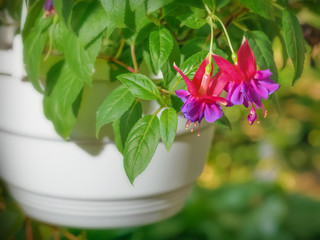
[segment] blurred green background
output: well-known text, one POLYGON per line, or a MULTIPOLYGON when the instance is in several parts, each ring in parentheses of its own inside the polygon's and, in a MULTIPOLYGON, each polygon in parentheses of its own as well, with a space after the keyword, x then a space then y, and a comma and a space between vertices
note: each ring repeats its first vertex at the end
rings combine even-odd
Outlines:
POLYGON ((217 127, 206 167, 199 179, 182 212, 167 220, 154 224, 137 228, 95 231, 91 230, 59 228, 47 225, 25 217, 16 204, 7 193, 3 183, 0 184, 0 239, 27 239, 28 231, 32 230, 33 239, 80 239, 97 240, 101 239, 128 240, 169 240, 173 239, 194 240, 218 239, 247 240, 253 239, 292 240, 320 240, 320 103, 320 16, 304 9, 298 13, 300 22, 310 24, 303 25, 308 51, 303 76, 293 88, 282 83, 283 79, 292 77, 293 72, 291 63, 282 63, 280 44, 274 43, 276 60, 279 70, 279 81, 281 88, 273 98, 264 104, 268 111, 268 117, 263 119, 262 112, 259 112, 259 124, 249 125, 246 119, 248 113, 244 107, 225 109, 225 113, 232 123, 232 131, 217 127))

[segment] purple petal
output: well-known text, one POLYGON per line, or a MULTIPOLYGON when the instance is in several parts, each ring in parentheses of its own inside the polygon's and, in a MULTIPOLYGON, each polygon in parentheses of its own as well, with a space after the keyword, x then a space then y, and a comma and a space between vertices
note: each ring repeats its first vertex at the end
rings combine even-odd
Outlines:
POLYGON ((275 82, 271 79, 269 78, 265 78, 267 79, 256 80, 257 85, 260 85, 266 89, 267 89, 269 95, 271 94, 280 88, 280 85, 275 82))
POLYGON ((205 118, 207 122, 212 123, 218 119, 222 117, 223 113, 220 106, 217 104, 213 104, 211 105, 207 104, 205 105, 204 114, 204 118, 205 118))
POLYGON ((261 70, 257 71, 253 78, 256 79, 263 79, 270 78, 272 76, 272 72, 268 69, 266 70, 261 70))
POLYGON ((46 0, 44 4, 44 9, 47 11, 51 10, 51 9, 53 6, 53 1, 51 0, 46 0))
POLYGON ((241 91, 242 85, 244 84, 240 84, 236 85, 236 83, 232 90, 228 92, 228 96, 230 93, 230 100, 233 104, 238 105, 242 104, 243 102, 244 97, 241 91))
POLYGON ((190 93, 188 91, 184 90, 176 90, 175 92, 178 97, 185 103, 188 99, 190 97, 190 93))
POLYGON ((255 80, 253 79, 252 79, 249 84, 250 84, 250 85, 258 95, 266 100, 268 97, 268 90, 264 87, 259 84, 256 84, 255 80))
POLYGON ((261 97, 257 91, 255 91, 255 89, 251 86, 249 85, 247 88, 247 92, 248 90, 247 94, 251 97, 250 98, 252 101, 253 102, 260 108, 261 104, 261 97))
POLYGON ((190 97, 186 102, 181 108, 181 110, 184 115, 184 117, 192 122, 199 122, 202 120, 204 113, 203 114, 204 106, 205 104, 201 102, 194 97, 190 96, 190 97))

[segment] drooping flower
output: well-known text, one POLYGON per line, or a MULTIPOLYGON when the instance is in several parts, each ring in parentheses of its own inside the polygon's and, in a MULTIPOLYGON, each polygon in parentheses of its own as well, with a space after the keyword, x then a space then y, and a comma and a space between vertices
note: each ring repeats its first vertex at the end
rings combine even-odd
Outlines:
POLYGON ((263 110, 265 118, 267 113, 261 101, 262 98, 266 100, 270 94, 278 90, 280 86, 270 78, 272 74, 269 69, 257 71, 255 57, 245 37, 244 38, 238 52, 236 63, 233 65, 223 58, 217 55, 212 55, 219 68, 222 73, 220 77, 229 82, 226 88, 228 93, 226 98, 231 104, 238 105, 243 104, 249 111, 248 120, 251 125, 253 124, 257 117, 255 108, 259 109, 261 107, 263 110))
POLYGON ((218 96, 221 92, 226 86, 227 82, 223 82, 224 78, 220 81, 218 81, 218 76, 220 76, 221 72, 217 74, 212 78, 211 78, 213 70, 212 56, 208 55, 201 64, 197 70, 194 76, 192 82, 175 64, 174 67, 179 73, 183 78, 187 86, 187 90, 176 90, 175 93, 184 103, 181 110, 187 120, 186 127, 187 129, 190 125, 194 124, 192 131, 197 124, 199 124, 199 132, 200 130, 200 125, 203 118, 207 121, 211 123, 218 119, 222 117, 223 113, 219 104, 227 105, 225 104, 229 103, 223 98, 218 96))
POLYGON ((53 0, 46 0, 44 4, 44 8, 45 12, 44 16, 46 17, 50 17, 53 13, 55 13, 54 5, 53 4, 53 0))

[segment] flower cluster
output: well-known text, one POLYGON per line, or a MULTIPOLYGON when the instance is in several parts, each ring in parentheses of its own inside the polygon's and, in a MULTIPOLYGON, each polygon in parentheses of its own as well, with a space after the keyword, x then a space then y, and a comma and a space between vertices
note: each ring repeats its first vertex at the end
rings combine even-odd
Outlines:
POLYGON ((248 121, 252 125, 257 118, 256 109, 262 108, 266 117, 267 113, 262 103, 262 98, 266 100, 268 96, 278 90, 280 86, 270 78, 272 74, 269 69, 258 71, 254 55, 245 37, 239 49, 234 65, 220 56, 213 54, 209 54, 201 64, 196 72, 192 81, 176 66, 175 68, 183 78, 187 86, 188 91, 182 90, 175 90, 176 94, 184 103, 181 110, 187 120, 186 128, 188 128, 190 124, 199 125, 204 117, 206 121, 211 123, 222 117, 223 113, 220 105, 225 105, 229 107, 242 104, 249 110, 248 121), (219 67, 218 73, 212 77, 212 66, 211 56, 219 67), (227 92, 226 99, 219 96, 224 89, 227 92))

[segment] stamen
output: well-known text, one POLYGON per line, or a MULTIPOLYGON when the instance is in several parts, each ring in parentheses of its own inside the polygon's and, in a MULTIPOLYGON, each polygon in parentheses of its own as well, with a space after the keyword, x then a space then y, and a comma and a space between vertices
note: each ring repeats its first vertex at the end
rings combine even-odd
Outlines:
POLYGON ((198 136, 200 136, 200 128, 201 122, 199 122, 198 131, 197 137, 198 136))
POLYGON ((250 125, 252 125, 256 119, 257 117, 254 105, 253 103, 249 102, 249 114, 247 118, 250 125))
POLYGON ((262 103, 261 106, 261 107, 264 113, 264 118, 268 117, 267 116, 267 111, 264 107, 262 103))
POLYGON ((190 122, 189 120, 188 120, 185 125, 185 129, 188 130, 190 125, 189 126, 190 122))

